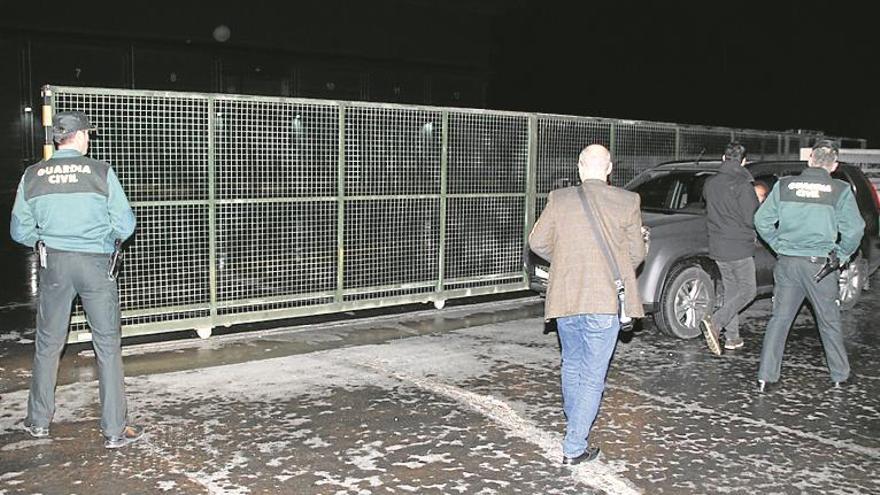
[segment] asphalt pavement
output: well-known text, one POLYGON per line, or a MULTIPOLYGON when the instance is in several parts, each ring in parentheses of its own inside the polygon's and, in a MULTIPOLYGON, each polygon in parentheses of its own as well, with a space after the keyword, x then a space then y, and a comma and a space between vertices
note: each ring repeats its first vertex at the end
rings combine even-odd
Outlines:
POLYGON ((783 493, 880 494, 880 416, 877 312, 880 290, 870 291, 844 320, 856 384, 844 390, 832 390, 816 328, 808 308, 803 309, 792 330, 786 350, 781 386, 770 394, 757 394, 755 384, 761 337, 770 312, 769 299, 755 302, 744 319, 745 348, 715 358, 700 339, 681 341, 661 335, 648 318, 642 328, 621 338, 610 370, 604 402, 591 439, 603 449, 597 461, 572 468, 560 465, 563 422, 559 382, 559 348, 555 332, 545 333, 541 300, 535 297, 234 334, 129 345, 123 349, 131 420, 147 427, 147 439, 121 451, 104 450, 97 425, 99 412, 94 358, 88 345, 69 346, 61 362, 56 413, 49 439, 33 439, 20 429, 26 403, 33 335, 32 308, 24 299, 0 307, 0 495, 24 493, 58 494, 175 493, 198 494, 306 494, 453 493, 476 494, 783 493))

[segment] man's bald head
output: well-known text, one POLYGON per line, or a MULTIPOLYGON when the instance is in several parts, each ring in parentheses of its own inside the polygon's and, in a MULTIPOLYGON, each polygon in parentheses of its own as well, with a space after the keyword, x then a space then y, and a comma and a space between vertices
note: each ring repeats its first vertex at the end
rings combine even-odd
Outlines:
POLYGON ((581 180, 593 179, 606 180, 611 171, 612 165, 610 152, 604 146, 597 144, 593 144, 583 149, 579 156, 578 165, 579 173, 581 180))

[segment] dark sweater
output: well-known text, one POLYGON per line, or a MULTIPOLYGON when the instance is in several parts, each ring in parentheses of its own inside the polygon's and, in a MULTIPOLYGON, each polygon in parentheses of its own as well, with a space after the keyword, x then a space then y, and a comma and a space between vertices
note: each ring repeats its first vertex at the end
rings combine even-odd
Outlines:
POLYGON ((707 208, 707 226, 709 238, 709 253, 711 258, 720 261, 732 261, 754 256, 756 233, 754 228, 753 217, 759 205, 754 189, 752 176, 739 162, 727 160, 722 164, 719 173, 707 180, 704 189, 707 208))

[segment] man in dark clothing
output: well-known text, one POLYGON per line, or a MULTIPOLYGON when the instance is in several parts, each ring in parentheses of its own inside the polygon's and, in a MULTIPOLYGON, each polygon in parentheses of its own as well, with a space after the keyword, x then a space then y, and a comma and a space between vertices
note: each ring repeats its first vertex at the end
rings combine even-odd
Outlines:
POLYGON ((759 205, 751 174, 744 168, 746 153, 744 146, 732 141, 726 148, 719 173, 707 180, 704 188, 707 210, 707 227, 709 239, 709 254, 718 266, 722 279, 723 291, 723 306, 713 314, 705 315, 700 325, 710 351, 718 355, 722 353, 719 338, 721 328, 725 330, 725 349, 732 350, 741 348, 744 344, 739 332, 738 314, 756 297, 756 279, 754 257, 756 235, 753 222, 753 216, 759 205))

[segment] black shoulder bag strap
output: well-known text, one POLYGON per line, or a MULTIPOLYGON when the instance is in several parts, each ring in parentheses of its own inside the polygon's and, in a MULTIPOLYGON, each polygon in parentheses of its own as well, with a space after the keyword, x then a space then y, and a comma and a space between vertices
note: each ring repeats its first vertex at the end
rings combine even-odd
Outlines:
POLYGON ((598 223, 598 217, 589 199, 586 195, 583 186, 578 186, 577 189, 580 200, 595 240, 599 246, 607 262, 611 269, 618 297, 619 309, 618 311, 621 327, 631 324, 631 319, 625 313, 625 290, 624 285, 617 262, 611 254, 607 240, 598 223))

